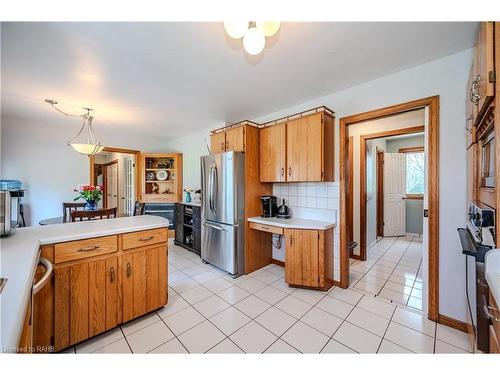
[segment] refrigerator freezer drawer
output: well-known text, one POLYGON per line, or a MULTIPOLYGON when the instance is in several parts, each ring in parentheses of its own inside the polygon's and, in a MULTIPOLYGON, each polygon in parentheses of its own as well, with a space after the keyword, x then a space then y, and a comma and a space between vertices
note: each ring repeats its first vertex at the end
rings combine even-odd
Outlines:
POLYGON ((202 237, 201 258, 205 261, 231 274, 238 274, 237 235, 238 227, 205 221, 202 225, 202 237))

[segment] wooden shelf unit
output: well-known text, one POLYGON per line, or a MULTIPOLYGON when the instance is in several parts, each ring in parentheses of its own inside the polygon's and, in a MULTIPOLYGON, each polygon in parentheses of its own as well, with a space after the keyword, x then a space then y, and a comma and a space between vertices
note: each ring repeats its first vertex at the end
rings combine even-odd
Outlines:
POLYGON ((178 153, 141 153, 140 157, 141 183, 141 201, 147 203, 170 203, 177 202, 182 200, 182 189, 183 185, 182 176, 182 162, 183 164, 182 154, 178 153), (156 179, 156 173, 161 170, 165 170, 170 173, 168 179, 162 181, 156 179), (149 179, 148 174, 154 175, 154 179, 149 179), (161 191, 166 191, 161 193, 161 191))

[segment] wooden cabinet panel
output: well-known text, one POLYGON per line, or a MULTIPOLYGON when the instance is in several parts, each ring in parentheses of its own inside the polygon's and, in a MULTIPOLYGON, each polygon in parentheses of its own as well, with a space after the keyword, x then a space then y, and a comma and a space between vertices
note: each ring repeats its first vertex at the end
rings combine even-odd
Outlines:
POLYGON ((151 311, 155 309, 159 304, 159 287, 158 283, 159 279, 159 249, 152 249, 147 252, 146 257, 146 265, 147 269, 146 280, 146 310, 151 311))
POLYGON ((141 251, 133 254, 133 264, 132 268, 133 282, 134 306, 134 317, 136 317, 145 314, 147 311, 146 296, 147 290, 147 258, 147 251, 141 251))
POLYGON ((121 274, 122 296, 122 316, 124 322, 128 321, 134 318, 134 308, 133 289, 134 289, 132 272, 133 262, 133 254, 128 254, 120 257, 121 274))
POLYGON ((275 226, 262 224, 251 222, 250 224, 250 228, 257 230, 271 233, 276 234, 282 235, 283 233, 283 228, 275 226))
POLYGON ((333 284, 333 230, 313 230, 291 229, 284 229, 286 247, 285 254, 285 281, 291 285, 328 290, 333 284))
POLYGON ((165 245, 159 247, 158 252, 158 267, 159 269, 158 274, 159 296, 158 307, 166 305, 168 300, 168 246, 166 242, 165 245))
POLYGON ((494 71, 494 22, 481 22, 476 49, 477 59, 477 70, 479 102, 478 105, 478 115, 481 116, 485 111, 487 107, 492 101, 494 94, 494 82, 490 82, 490 76, 494 71))
POLYGON ((118 257, 114 257, 106 260, 106 292, 105 296, 106 304, 105 329, 108 330, 120 324, 122 320, 121 315, 121 305, 120 290, 118 280, 118 257))
POLYGON ((54 281, 55 285, 54 296, 54 300, 55 304, 54 311, 54 336, 55 350, 58 351, 70 345, 70 271, 69 267, 64 267, 55 270, 54 281))
POLYGON ((319 113, 294 120, 287 123, 287 142, 286 146, 287 150, 287 181, 322 181, 324 176, 323 164, 324 152, 324 133, 322 117, 323 115, 319 113))
POLYGON ((73 266, 69 266, 70 278, 70 297, 69 301, 70 313, 70 345, 73 345, 88 338, 89 334, 89 263, 84 263, 73 266))
POLYGON ((96 261, 89 263, 88 290, 89 337, 96 335, 105 331, 106 329, 106 260, 102 260, 100 261, 96 261))
POLYGON ((286 155, 286 123, 273 126, 265 127, 260 130, 260 181, 265 182, 285 181, 286 179, 285 173, 286 167, 285 159, 286 155))
POLYGON ((245 152, 245 126, 238 126, 240 127, 233 128, 226 131, 226 136, 225 151, 234 151, 245 152))
POLYGON ((212 153, 216 153, 225 152, 226 148, 226 132, 220 131, 222 132, 215 133, 211 135, 211 151, 212 153))
POLYGON ((117 244, 117 236, 107 236, 105 237, 101 237, 75 241, 61 243, 55 244, 55 264, 82 259, 114 252, 118 251, 117 244))
POLYGON ((123 234, 123 243, 122 247, 124 251, 125 250, 153 244, 162 243, 167 241, 168 235, 167 229, 162 228, 158 229, 148 230, 136 232, 123 234))

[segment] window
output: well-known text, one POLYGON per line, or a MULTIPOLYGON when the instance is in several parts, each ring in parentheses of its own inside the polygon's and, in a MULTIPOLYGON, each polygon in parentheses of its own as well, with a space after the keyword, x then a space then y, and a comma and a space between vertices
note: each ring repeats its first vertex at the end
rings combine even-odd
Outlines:
POLYGON ((422 196, 424 193, 424 175, 425 171, 424 160, 424 155, 423 148, 414 148, 406 150, 402 149, 398 151, 406 153, 406 194, 410 196, 422 196))

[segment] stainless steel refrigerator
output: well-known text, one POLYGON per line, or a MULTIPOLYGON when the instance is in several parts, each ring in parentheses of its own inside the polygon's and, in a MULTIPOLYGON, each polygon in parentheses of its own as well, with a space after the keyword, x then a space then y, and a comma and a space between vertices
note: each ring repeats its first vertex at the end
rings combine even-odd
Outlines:
POLYGON ((244 170, 244 153, 231 151, 232 152, 218 153, 201 157, 202 204, 201 249, 201 259, 235 276, 244 275, 244 231, 245 227, 244 216, 245 211, 244 202, 245 195, 244 170))

